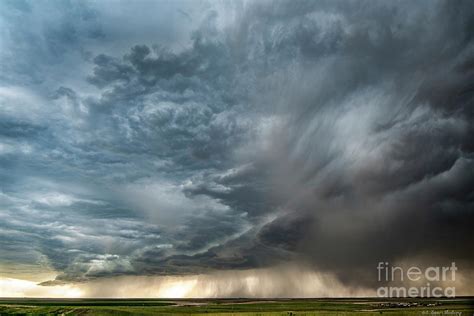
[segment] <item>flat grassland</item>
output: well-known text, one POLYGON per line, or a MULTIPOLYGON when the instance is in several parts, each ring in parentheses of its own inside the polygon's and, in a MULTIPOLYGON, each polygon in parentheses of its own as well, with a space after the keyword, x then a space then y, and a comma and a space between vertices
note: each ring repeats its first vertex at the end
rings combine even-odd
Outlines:
POLYGON ((276 316, 329 315, 333 316, 340 315, 379 315, 384 314, 388 316, 405 315, 448 316, 474 316, 474 297, 463 297, 454 299, 387 299, 373 298, 321 299, 43 299, 21 298, 0 298, 0 315, 182 315, 245 316, 276 316))

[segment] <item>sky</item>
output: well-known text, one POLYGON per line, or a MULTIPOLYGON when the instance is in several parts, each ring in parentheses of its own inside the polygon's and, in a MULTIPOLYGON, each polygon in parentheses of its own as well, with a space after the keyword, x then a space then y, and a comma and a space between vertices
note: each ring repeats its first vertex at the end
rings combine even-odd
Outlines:
POLYGON ((0 296, 219 297, 246 296, 262 297, 374 295, 378 261, 401 265, 446 266, 455 261, 458 267, 457 293, 474 295, 474 167, 474 5, 473 1, 337 1, 242 1, 140 0, 52 1, 0 0, 0 296))

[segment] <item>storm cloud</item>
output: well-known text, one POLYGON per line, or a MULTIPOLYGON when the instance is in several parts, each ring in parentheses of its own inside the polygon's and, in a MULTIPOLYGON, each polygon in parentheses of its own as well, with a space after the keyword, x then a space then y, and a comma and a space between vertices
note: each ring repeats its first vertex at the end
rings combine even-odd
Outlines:
POLYGON ((306 273, 328 273, 339 286, 373 287, 378 261, 440 266, 455 261, 468 275, 474 268, 474 155, 474 40, 474 4, 470 1, 208 1, 141 1, 129 2, 5 1, 0 2, 1 53, 0 120, 0 259, 2 276, 13 276, 40 268, 57 273, 55 283, 95 280, 120 276, 169 276, 222 273, 221 280, 232 270, 270 269, 291 262, 292 276, 300 265, 306 273))

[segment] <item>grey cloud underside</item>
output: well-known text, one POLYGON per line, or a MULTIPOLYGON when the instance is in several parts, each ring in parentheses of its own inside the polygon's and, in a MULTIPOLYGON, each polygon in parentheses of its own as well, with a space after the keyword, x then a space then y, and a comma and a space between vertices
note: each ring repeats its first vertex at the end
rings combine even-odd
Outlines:
POLYGON ((43 263, 59 271, 58 280, 79 280, 121 274, 192 274, 218 270, 266 267, 287 261, 304 262, 319 270, 334 272, 343 281, 370 284, 376 261, 422 260, 456 261, 464 268, 473 269, 474 185, 473 129, 474 65, 473 51, 474 7, 470 1, 367 2, 363 1, 283 1, 217 4, 201 2, 161 3, 163 20, 176 19, 166 24, 149 19, 145 2, 129 3, 130 12, 143 12, 146 21, 136 21, 143 37, 119 25, 110 26, 128 8, 114 8, 111 13, 93 2, 67 9, 62 2, 47 2, 55 10, 56 20, 50 20, 47 28, 32 30, 20 25, 18 17, 40 25, 46 15, 35 2, 2 1, 2 24, 6 26, 4 45, 9 53, 2 53, 0 140, 1 208, 1 262, 43 263), (148 29, 159 23, 154 38, 148 29), (176 43, 165 34, 174 31, 176 43))

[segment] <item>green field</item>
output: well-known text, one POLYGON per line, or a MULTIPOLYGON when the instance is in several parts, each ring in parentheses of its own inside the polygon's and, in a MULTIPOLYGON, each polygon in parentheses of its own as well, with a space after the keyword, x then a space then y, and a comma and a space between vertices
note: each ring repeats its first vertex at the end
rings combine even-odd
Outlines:
POLYGON ((392 315, 461 316, 474 316, 474 298, 442 299, 274 299, 185 299, 181 300, 169 299, 30 299, 6 298, 0 299, 0 315, 190 315, 245 315, 249 316, 292 315, 378 315, 383 314, 392 315))

